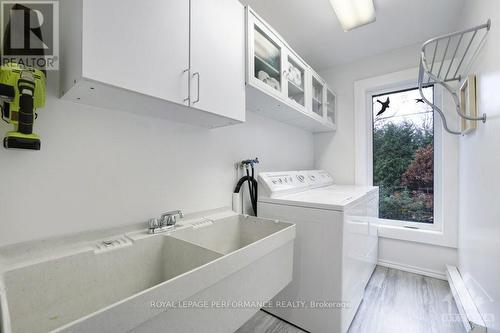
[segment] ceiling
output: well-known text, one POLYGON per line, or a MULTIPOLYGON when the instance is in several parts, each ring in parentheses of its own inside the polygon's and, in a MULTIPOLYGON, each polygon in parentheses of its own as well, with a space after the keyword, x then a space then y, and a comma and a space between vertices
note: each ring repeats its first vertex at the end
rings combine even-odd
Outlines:
POLYGON ((248 4, 276 30, 281 34, 294 50, 298 53, 316 70, 320 70, 341 64, 355 61, 370 56, 424 41, 437 35, 454 31, 458 24, 458 19, 464 5, 465 0, 374 0, 376 11, 376 22, 347 32, 343 31, 328 0, 240 0, 243 4, 248 4))

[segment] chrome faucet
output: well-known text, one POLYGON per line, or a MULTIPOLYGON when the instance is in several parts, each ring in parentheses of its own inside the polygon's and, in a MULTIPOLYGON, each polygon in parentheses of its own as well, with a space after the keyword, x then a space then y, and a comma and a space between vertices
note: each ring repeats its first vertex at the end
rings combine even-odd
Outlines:
POLYGON ((148 221, 149 227, 149 233, 153 234, 158 233, 164 232, 173 229, 176 225, 178 218, 183 218, 183 214, 181 210, 172 211, 162 214, 161 214, 160 218, 153 218, 148 221))

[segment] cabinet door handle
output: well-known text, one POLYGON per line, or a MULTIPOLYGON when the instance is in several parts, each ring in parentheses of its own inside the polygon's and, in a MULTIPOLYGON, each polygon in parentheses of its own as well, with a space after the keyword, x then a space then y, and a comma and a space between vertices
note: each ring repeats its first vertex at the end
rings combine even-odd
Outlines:
POLYGON ((191 101, 190 82, 190 69, 188 68, 183 71, 183 73, 187 73, 188 83, 187 87, 188 92, 188 96, 183 100, 184 103, 188 102, 187 103, 189 106, 191 101))
POLYGON ((194 74, 193 72, 193 79, 196 75, 197 79, 197 96, 196 100, 193 101, 193 104, 198 103, 200 100, 200 74, 199 72, 195 72, 194 74))

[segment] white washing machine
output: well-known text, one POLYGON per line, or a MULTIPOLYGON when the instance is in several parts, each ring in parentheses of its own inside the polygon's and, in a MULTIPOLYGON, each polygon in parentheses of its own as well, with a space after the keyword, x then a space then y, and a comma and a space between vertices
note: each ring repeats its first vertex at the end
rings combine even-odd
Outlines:
POLYGON ((272 306, 265 310, 305 330, 316 333, 346 333, 363 297, 365 288, 375 268, 377 261, 378 242, 377 229, 373 222, 378 216, 378 187, 370 187, 335 185, 332 178, 327 172, 321 170, 299 171, 260 173, 258 177, 259 185, 258 216, 296 223, 297 236, 295 242, 293 281, 273 299, 272 306))

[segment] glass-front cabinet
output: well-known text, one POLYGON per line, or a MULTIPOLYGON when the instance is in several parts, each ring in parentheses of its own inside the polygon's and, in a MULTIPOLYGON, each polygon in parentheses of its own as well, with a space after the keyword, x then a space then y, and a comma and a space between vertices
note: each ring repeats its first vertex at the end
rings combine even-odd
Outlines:
POLYGON ((287 93, 287 97, 292 101, 305 108, 306 104, 305 86, 306 72, 306 65, 291 53, 287 54, 287 60, 286 64, 285 75, 287 87, 286 89, 287 93))
POLYGON ((335 114, 335 95, 327 90, 326 82, 295 52, 275 30, 254 12, 251 8, 247 7, 247 54, 246 101, 247 109, 289 124, 314 132, 321 132, 334 130, 335 114))
POLYGON ((253 52, 252 56, 253 60, 253 77, 266 88, 270 88, 279 94, 283 91, 282 87, 283 71, 282 72, 283 45, 277 37, 273 35, 273 33, 257 20, 253 20, 253 41, 252 45, 253 52))
POLYGON ((327 108, 326 115, 326 121, 330 124, 336 125, 336 95, 331 90, 327 88, 327 95, 326 110, 327 108))
POLYGON ((313 113, 321 118, 324 118, 324 95, 325 85, 323 81, 318 77, 314 73, 312 76, 312 86, 311 105, 311 109, 313 113))

